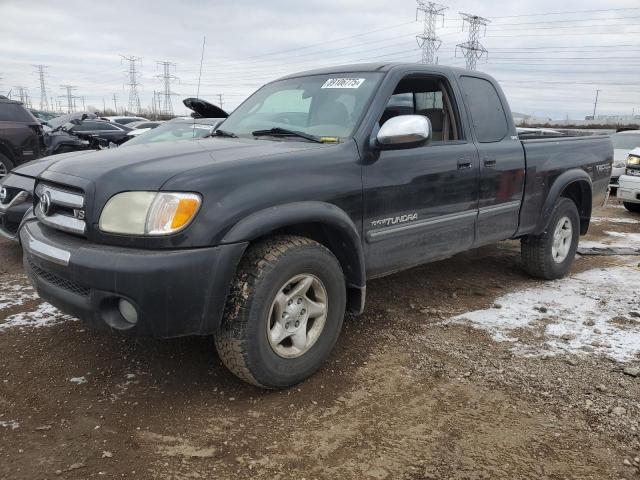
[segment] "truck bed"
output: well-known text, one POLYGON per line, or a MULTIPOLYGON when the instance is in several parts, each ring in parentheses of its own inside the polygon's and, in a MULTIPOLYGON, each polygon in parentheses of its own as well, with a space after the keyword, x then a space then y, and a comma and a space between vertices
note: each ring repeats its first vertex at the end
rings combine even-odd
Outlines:
POLYGON ((525 175, 525 186, 520 217, 518 236, 533 232, 536 227, 540 214, 549 195, 551 187, 561 175, 565 175, 570 171, 577 169, 583 170, 590 178, 592 185, 592 205, 596 205, 604 201, 608 187, 611 172, 612 154, 612 149, 610 137, 602 134, 597 136, 583 136, 541 137, 520 140, 524 148, 526 166, 525 175))

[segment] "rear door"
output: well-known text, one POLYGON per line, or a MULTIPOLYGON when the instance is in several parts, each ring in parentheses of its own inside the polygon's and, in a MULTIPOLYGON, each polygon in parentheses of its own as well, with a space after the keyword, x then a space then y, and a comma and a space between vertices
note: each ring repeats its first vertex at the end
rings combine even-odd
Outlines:
POLYGON ((480 159, 480 175, 479 208, 475 246, 509 238, 515 233, 518 227, 519 214, 524 188, 525 160, 523 147, 508 116, 511 115, 503 95, 488 79, 466 75, 460 77, 461 86, 473 126, 473 131, 480 159))

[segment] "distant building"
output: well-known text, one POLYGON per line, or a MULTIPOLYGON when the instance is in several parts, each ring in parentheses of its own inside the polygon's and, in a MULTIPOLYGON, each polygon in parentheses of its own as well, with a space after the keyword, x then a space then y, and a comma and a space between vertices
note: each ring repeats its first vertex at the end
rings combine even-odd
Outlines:
POLYGON ((552 118, 544 117, 537 117, 533 115, 524 114, 516 112, 512 112, 512 116, 516 125, 529 124, 545 124, 553 122, 552 118))
POLYGON ((640 115, 596 115, 595 118, 592 114, 585 117, 585 121, 593 121, 597 123, 606 124, 632 124, 640 122, 640 115))

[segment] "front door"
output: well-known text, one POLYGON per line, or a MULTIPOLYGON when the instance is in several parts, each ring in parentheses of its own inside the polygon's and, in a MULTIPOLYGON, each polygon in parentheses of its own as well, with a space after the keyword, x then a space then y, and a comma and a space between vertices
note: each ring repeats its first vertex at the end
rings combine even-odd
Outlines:
POLYGON ((443 258, 471 247, 474 243, 476 219, 478 213, 479 163, 477 148, 470 139, 466 139, 459 122, 459 117, 447 97, 443 101, 441 89, 447 88, 441 79, 413 78, 400 81, 381 119, 381 124, 390 116, 411 113, 426 115, 431 121, 433 141, 424 146, 412 149, 379 151, 363 169, 364 201, 364 233, 369 277, 381 275, 439 258, 443 258), (459 123, 453 127, 451 122, 459 123))

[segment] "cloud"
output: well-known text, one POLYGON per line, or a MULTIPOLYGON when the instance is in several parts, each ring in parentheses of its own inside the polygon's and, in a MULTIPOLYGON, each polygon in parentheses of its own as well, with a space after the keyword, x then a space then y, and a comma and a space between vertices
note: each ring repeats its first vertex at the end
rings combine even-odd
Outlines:
MULTIPOLYGON (((62 95, 61 84, 78 85, 77 95, 86 97, 86 103, 101 107, 103 100, 110 106, 114 92, 122 106, 128 99, 127 80, 119 54, 141 56, 140 94, 143 105, 150 105, 154 91, 162 90, 157 60, 176 62, 173 105, 176 112, 184 112, 179 99, 196 94, 202 41, 206 34, 206 47, 200 92, 203 97, 217 102, 218 94, 223 94, 224 108, 232 108, 263 83, 288 73, 327 65, 374 61, 418 61, 421 56, 414 37, 422 28, 415 20, 415 1, 353 0, 244 2, 156 1, 65 2, 29 4, 19 0, 4 0, 0 6, 3 29, 0 35, 0 92, 18 85, 27 86, 34 105, 39 101, 39 85, 33 64, 49 65, 47 81, 50 98, 62 95)), ((640 49, 640 12, 636 0, 621 0, 604 4, 592 0, 559 2, 544 0, 514 2, 442 0, 448 7, 444 23, 437 26, 443 43, 438 55, 440 64, 465 66, 457 45, 467 39, 458 12, 465 11, 493 19, 481 41, 489 51, 489 62, 479 61, 478 68, 500 79, 514 111, 564 118, 566 114, 577 119, 591 113, 595 89, 601 89, 599 113, 630 113, 633 106, 640 112, 640 87, 636 74, 640 49), (532 13, 597 10, 606 11, 571 14, 507 17, 532 13)))

